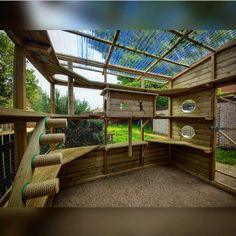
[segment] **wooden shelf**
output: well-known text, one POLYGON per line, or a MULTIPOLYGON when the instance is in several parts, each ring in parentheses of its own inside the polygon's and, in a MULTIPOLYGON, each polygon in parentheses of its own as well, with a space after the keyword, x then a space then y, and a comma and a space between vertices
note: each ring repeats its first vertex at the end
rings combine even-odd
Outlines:
MULTIPOLYGON (((125 147, 127 147, 130 145, 127 143, 117 143, 113 144, 108 144, 105 146, 105 150, 107 151, 113 149, 125 147)), ((132 146, 135 146, 148 145, 148 142, 144 141, 138 141, 136 142, 132 142, 132 146)))
POLYGON ((166 144, 179 145, 186 146, 200 150, 204 151, 206 153, 212 153, 212 148, 204 146, 194 144, 183 141, 171 139, 170 138, 166 138, 164 139, 160 139, 146 140, 150 143, 161 143, 166 144))
POLYGON ((171 96, 169 97, 175 96, 184 95, 195 92, 200 91, 207 89, 213 88, 215 86, 219 86, 225 84, 230 84, 235 83, 236 75, 232 76, 225 77, 221 79, 217 79, 198 85, 190 87, 182 88, 171 89, 165 90, 157 90, 157 92, 159 95, 160 96, 171 96))
POLYGON ((157 115, 153 118, 156 119, 200 119, 209 120, 213 120, 213 117, 211 116, 167 116, 157 115))
POLYGON ((17 121, 30 121, 34 122, 38 121, 43 118, 51 115, 50 113, 46 113, 31 111, 27 111, 19 109, 10 108, 0 107, 0 122, 5 123, 9 123, 17 121))

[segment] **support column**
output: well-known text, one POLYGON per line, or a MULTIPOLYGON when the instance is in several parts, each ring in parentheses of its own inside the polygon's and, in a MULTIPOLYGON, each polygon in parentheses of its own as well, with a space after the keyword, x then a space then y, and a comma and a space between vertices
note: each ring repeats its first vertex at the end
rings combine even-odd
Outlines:
POLYGON ((107 83, 107 69, 105 69, 104 72, 104 83, 107 83))
POLYGON ((50 83, 50 111, 51 113, 55 113, 55 84, 54 83, 50 83))
POLYGON ((131 117, 128 121, 128 145, 129 143, 128 150, 128 154, 130 158, 132 155, 132 119, 131 117))
POLYGON ((141 88, 145 88, 144 78, 141 78, 141 88))
MULTIPOLYGON (((14 60, 14 79, 13 100, 13 104, 14 108, 25 110, 26 108, 26 100, 25 79, 25 68, 26 64, 25 61, 24 48, 20 46, 15 45, 14 60)), ((27 144, 26 122, 20 121, 18 121, 14 123, 14 150, 15 154, 16 166, 18 168, 26 148, 27 144)))
MULTIPOLYGON (((69 115, 73 115, 74 113, 74 98, 73 83, 73 79, 72 77, 68 77, 68 113, 69 115)), ((73 66, 72 62, 68 62, 68 69, 73 70, 73 66)))

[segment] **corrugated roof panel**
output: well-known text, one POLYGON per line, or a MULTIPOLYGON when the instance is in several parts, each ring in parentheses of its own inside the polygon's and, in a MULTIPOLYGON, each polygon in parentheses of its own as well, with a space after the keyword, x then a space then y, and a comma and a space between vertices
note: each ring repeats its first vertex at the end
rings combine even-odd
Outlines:
POLYGON ((173 76, 174 76, 185 69, 187 68, 182 66, 181 66, 170 63, 164 61, 160 61, 150 72, 164 75, 173 76))
POLYGON ((166 56, 169 59, 179 62, 191 65, 192 64, 196 62, 211 52, 208 50, 200 46, 194 44, 184 39, 171 53, 166 56))
POLYGON ((150 57, 145 56, 140 54, 131 52, 124 49, 115 47, 110 60, 110 64, 117 65, 121 66, 135 69, 140 70, 145 70, 150 63, 154 61, 154 59, 150 57))
POLYGON ((211 47, 216 49, 229 42, 236 38, 236 30, 196 30, 192 32, 189 37, 198 41, 211 47))

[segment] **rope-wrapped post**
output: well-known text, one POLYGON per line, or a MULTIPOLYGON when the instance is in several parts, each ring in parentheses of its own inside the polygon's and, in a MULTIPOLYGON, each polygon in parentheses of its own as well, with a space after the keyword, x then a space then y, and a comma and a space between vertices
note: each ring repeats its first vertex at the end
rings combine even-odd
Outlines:
POLYGON ((41 134, 39 138, 40 145, 41 144, 60 144, 65 143, 65 134, 63 133, 57 133, 55 134, 41 134))
POLYGON ((55 119, 49 118, 45 120, 45 122, 46 128, 66 128, 67 126, 67 119, 55 119))
POLYGON ((63 154, 61 153, 55 153, 51 154, 37 155, 34 155, 32 158, 32 168, 41 167, 49 166, 54 165, 61 164, 62 162, 63 154))
POLYGON ((22 198, 24 202, 30 199, 36 198, 48 195, 53 195, 59 192, 59 180, 58 178, 54 178, 56 179, 47 180, 35 183, 27 183, 23 186, 22 193, 22 198))

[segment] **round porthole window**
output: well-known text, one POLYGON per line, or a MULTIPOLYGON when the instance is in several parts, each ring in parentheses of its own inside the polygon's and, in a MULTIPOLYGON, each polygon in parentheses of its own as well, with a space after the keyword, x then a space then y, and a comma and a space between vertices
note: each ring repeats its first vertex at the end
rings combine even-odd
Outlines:
POLYGON ((183 127, 182 126, 181 133, 182 137, 186 138, 187 139, 192 139, 195 135, 195 131, 193 127, 187 125, 183 127))
POLYGON ((188 99, 184 101, 182 105, 182 111, 185 113, 190 113, 194 111, 195 111, 195 110, 197 106, 195 101, 191 99, 188 99))

